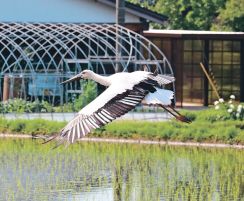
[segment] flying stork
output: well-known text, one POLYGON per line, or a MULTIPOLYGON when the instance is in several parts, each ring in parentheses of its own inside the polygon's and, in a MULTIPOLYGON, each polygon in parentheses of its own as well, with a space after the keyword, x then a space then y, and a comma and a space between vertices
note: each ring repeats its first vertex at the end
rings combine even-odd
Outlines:
POLYGON ((105 125, 135 108, 138 104, 142 103, 142 104, 159 106, 163 108, 178 120, 189 123, 191 121, 184 116, 179 114, 171 105, 174 99, 174 95, 173 91, 164 89, 161 87, 175 81, 175 78, 171 76, 158 74, 145 71, 125 72, 116 73, 110 76, 102 76, 90 70, 85 70, 75 76, 61 83, 63 84, 82 79, 91 79, 102 85, 107 87, 107 89, 91 102, 78 112, 78 114, 61 130, 59 134, 46 141, 45 143, 52 140, 58 136, 59 141, 58 145, 66 141, 69 143, 73 143, 78 139, 83 137, 89 133, 94 129, 99 128, 105 125))

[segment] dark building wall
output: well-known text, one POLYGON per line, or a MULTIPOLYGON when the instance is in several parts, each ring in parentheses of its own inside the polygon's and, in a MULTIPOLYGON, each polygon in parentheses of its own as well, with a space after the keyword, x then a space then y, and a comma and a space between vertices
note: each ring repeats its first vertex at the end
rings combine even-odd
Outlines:
POLYGON ((243 93, 244 93, 243 79, 244 75, 244 60, 243 62, 244 54, 244 34, 225 36, 216 34, 206 35, 185 35, 150 34, 148 32, 144 35, 157 45, 165 54, 171 63, 176 79, 176 96, 177 106, 189 105, 205 105, 212 104, 217 97, 205 76, 199 64, 202 62, 211 76, 212 73, 217 85, 220 97, 228 99, 231 94, 234 94, 238 100, 244 101, 243 93))

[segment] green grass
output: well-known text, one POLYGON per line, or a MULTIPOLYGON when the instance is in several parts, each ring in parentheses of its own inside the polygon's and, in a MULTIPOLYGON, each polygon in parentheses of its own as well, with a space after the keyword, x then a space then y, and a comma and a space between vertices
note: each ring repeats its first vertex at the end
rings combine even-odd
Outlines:
MULTIPOLYGON (((191 124, 182 123, 174 120, 165 122, 134 121, 115 121, 102 128, 96 130, 88 136, 93 137, 125 138, 136 139, 164 140, 179 141, 207 142, 218 143, 240 144, 244 144, 244 122, 240 120, 231 120, 224 111, 217 111, 213 109, 206 109, 208 110, 194 111, 182 111, 182 113, 192 120, 191 124)), ((36 135, 51 135, 59 132, 60 129, 65 126, 66 122, 58 122, 39 119, 31 120, 26 120, 20 119, 12 120, 0 119, 0 133, 16 133, 36 135)))

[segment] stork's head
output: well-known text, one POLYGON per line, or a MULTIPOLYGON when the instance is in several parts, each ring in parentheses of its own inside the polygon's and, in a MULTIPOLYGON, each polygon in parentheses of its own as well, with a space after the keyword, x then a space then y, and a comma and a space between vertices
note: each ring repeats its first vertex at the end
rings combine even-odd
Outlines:
POLYGON ((62 84, 71 82, 76 80, 83 79, 90 79, 92 78, 94 74, 93 71, 89 70, 85 70, 80 73, 61 83, 62 84))
POLYGON ((92 72, 94 71, 88 70, 84 70, 79 74, 80 76, 80 78, 85 79, 91 79, 94 73, 92 72))

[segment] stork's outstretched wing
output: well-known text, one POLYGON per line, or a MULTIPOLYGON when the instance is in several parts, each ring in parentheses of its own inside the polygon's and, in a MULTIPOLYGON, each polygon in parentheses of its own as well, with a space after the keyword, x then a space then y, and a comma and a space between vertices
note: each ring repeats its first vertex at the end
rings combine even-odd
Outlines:
POLYGON ((78 139, 85 136, 93 130, 101 127, 105 125, 135 108, 136 105, 139 104, 148 93, 156 90, 152 85, 142 82, 133 87, 132 89, 127 89, 120 93, 114 94, 114 87, 116 86, 111 86, 104 91, 104 92, 77 114, 77 116, 66 125, 56 137, 58 138, 58 145, 66 141, 69 143, 74 143, 78 139), (107 101, 103 105, 90 114, 85 114, 85 110, 86 112, 88 107, 89 108, 99 102, 104 102, 105 98, 107 101))
MULTIPOLYGON (((127 83, 116 82, 116 81, 111 85, 101 94, 94 100, 82 109, 73 120, 72 120, 63 128, 59 134, 51 139, 58 138, 58 145, 66 141, 69 143, 74 143, 78 139, 85 136, 93 130, 101 127, 107 124, 117 118, 123 115, 136 107, 136 105, 140 103, 149 92, 152 93, 156 91, 156 87, 172 82, 175 79, 167 76, 161 77, 149 73, 145 75, 139 80, 135 78, 139 76, 134 76, 135 80, 131 79, 126 79, 127 83)), ((127 76, 132 74, 126 74, 127 76)), ((140 72, 137 73, 140 74, 140 72)))

